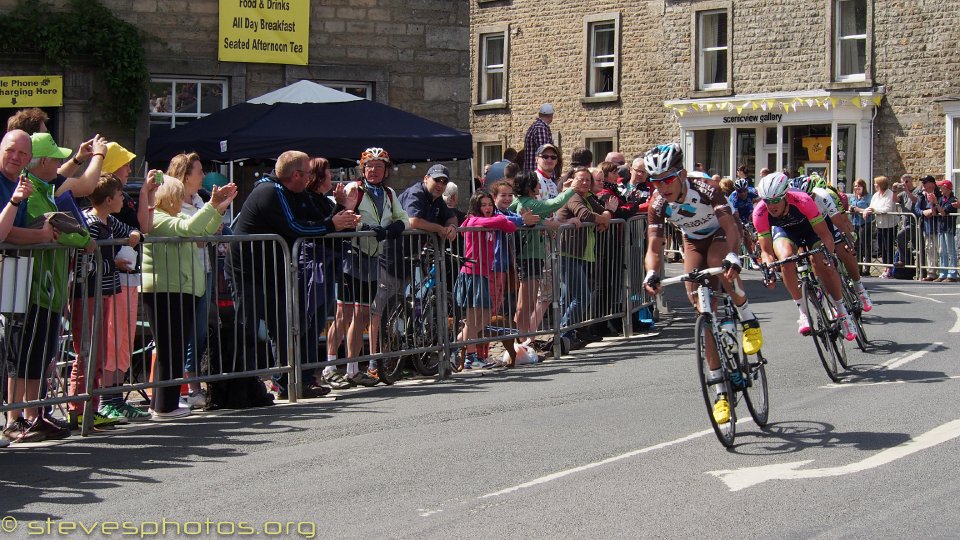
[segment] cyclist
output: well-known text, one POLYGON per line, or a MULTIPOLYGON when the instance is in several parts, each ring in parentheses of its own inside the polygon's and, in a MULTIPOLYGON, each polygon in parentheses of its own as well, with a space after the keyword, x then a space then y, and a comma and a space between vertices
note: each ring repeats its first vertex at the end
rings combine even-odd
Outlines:
MULTIPOLYGON (((644 155, 644 165, 655 190, 648 209, 648 245, 645 260, 646 275, 643 284, 648 293, 656 294, 660 292, 660 277, 657 272, 661 265, 665 239, 664 224, 668 219, 683 232, 684 268, 685 272, 722 265, 728 268, 720 277, 725 290, 731 295, 743 325, 743 349, 746 354, 755 354, 762 346, 762 333, 757 319, 749 305, 739 277, 740 257, 730 249, 740 245, 740 233, 727 201, 719 187, 701 178, 688 178, 683 163, 683 153, 678 143, 657 146, 644 155)), ((723 385, 717 385, 717 395, 712 414, 719 425, 729 422, 729 402, 723 385)), ((712 377, 720 377, 719 359, 715 344, 709 343, 705 350, 712 377)), ((697 306, 695 284, 685 283, 692 305, 697 306)))
MULTIPOLYGON (((831 254, 835 251, 834 235, 828 218, 824 218, 809 195, 798 190, 789 190, 790 180, 782 172, 767 174, 760 180, 757 190, 761 200, 754 209, 753 222, 757 233, 763 261, 768 263, 795 255, 798 248, 813 249, 822 243, 831 254)), ((831 303, 836 311, 847 340, 852 341, 856 336, 854 328, 848 319, 847 312, 842 300, 840 280, 835 268, 827 264, 824 254, 817 254, 813 259, 815 273, 827 287, 831 303)), ((798 283, 795 262, 781 266, 784 284, 800 311, 799 333, 805 336, 811 334, 808 309, 802 299, 798 283)), ((772 272, 767 278, 767 287, 772 288, 775 283, 772 272)))
POLYGON ((812 177, 798 177, 791 181, 791 187, 808 193, 817 205, 819 211, 833 226, 834 240, 835 244, 843 243, 845 248, 836 250, 836 254, 847 270, 855 285, 855 291, 859 297, 864 312, 870 312, 873 306, 868 294, 861 280, 855 245, 853 227, 847 214, 848 206, 837 191, 826 185, 823 179, 812 177))
POLYGON ((752 257, 756 250, 755 231, 753 230, 752 215, 755 203, 759 198, 755 189, 751 186, 748 178, 740 178, 733 182, 734 188, 734 192, 728 197, 729 203, 734 210, 735 215, 743 226, 743 242, 748 254, 752 257))

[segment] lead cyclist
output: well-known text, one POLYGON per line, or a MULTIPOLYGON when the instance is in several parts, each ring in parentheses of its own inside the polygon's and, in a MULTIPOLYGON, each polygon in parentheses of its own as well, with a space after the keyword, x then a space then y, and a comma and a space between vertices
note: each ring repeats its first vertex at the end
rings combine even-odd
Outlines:
MULTIPOLYGON (((740 247, 740 233, 728 202, 719 187, 699 178, 689 178, 683 164, 683 154, 679 145, 675 143, 657 146, 646 153, 643 159, 651 183, 655 188, 648 209, 648 244, 645 260, 646 275, 643 284, 648 293, 655 295, 660 293, 660 277, 657 272, 661 265, 665 240, 664 227, 665 220, 675 224, 683 233, 683 259, 685 272, 712 267, 723 266, 728 269, 719 277, 724 289, 732 298, 743 327, 743 352, 748 355, 757 354, 762 344, 762 335, 759 323, 750 306, 740 278, 740 257, 732 250, 740 247)), ((730 418, 729 402, 724 385, 716 385, 718 395, 713 408, 713 416, 717 424, 726 424, 730 418)), ((719 355, 709 333, 705 352, 711 378, 720 378, 719 355)), ((697 284, 686 282, 685 286, 691 303, 697 307, 697 284)), ((716 278, 712 278, 711 286, 716 288, 716 278)))

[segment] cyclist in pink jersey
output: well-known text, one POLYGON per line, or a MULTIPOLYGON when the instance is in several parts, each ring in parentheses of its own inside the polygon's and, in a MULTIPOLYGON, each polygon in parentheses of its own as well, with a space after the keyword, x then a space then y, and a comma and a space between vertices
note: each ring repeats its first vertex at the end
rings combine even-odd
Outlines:
MULTIPOLYGON (((809 194, 795 190, 788 190, 790 180, 783 173, 771 173, 761 179, 758 186, 758 193, 762 200, 756 205, 752 218, 757 234, 763 262, 768 263, 795 255, 799 248, 813 249, 822 243, 831 255, 835 250, 834 236, 828 223, 809 194)), ((856 336, 854 327, 849 320, 842 298, 840 278, 834 266, 828 265, 823 254, 818 254, 813 257, 814 273, 825 283, 832 304, 837 313, 848 341, 854 340, 856 336)), ((785 287, 797 305, 800 314, 798 331, 803 335, 810 335, 811 329, 808 310, 802 300, 795 263, 788 263, 781 268, 785 287)), ((773 279, 767 279, 767 286, 772 289, 775 283, 773 279)))

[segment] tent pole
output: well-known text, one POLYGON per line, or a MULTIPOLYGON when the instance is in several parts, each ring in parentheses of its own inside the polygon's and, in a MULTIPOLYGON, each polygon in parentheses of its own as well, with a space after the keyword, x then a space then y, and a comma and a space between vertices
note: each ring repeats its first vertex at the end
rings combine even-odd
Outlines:
POLYGON ((474 176, 475 166, 473 157, 471 157, 469 166, 470 170, 470 188, 471 196, 473 195, 476 189, 474 181, 473 182, 474 176))

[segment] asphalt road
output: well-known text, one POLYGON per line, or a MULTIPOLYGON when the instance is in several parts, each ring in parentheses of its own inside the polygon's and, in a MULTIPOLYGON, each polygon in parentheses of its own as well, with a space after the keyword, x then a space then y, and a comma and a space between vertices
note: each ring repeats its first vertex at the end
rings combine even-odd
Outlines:
POLYGON ((606 340, 558 361, 516 369, 464 374, 443 383, 407 382, 398 386, 340 392, 340 397, 258 410, 199 415, 180 421, 133 427, 44 447, 0 450, 0 517, 7 516, 0 537, 21 538, 59 522, 94 527, 114 521, 148 537, 165 518, 168 536, 230 537, 257 530, 258 537, 427 538, 637 537, 860 538, 955 537, 960 527, 960 480, 956 456, 960 447, 957 350, 960 345, 960 286, 867 279, 877 308, 866 317, 873 347, 865 353, 847 346, 853 368, 841 384, 832 384, 819 364, 811 339, 796 335, 796 309, 783 289, 763 290, 753 272, 747 288, 764 329, 771 403, 770 425, 762 430, 743 420, 734 449, 724 450, 710 430, 694 369, 691 312, 676 287, 666 294, 675 314, 659 325, 654 336, 606 340))

